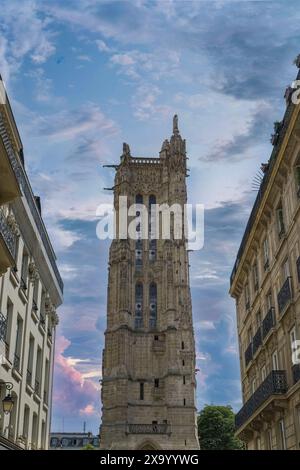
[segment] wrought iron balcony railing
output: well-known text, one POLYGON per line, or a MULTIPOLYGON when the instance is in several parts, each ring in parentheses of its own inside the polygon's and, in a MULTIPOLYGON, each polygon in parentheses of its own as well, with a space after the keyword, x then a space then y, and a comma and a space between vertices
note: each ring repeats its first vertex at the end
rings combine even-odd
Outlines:
POLYGON ((282 313, 284 309, 292 297, 291 283, 291 279, 289 276, 284 283, 277 296, 278 302, 279 312, 282 313))
POLYGON ((254 393, 237 414, 235 418, 235 424, 237 429, 241 427, 254 413, 265 401, 273 395, 281 395, 286 393, 287 389, 286 372, 282 370, 278 371, 273 370, 262 383, 254 393))
POLYGON ((245 365, 247 366, 252 359, 253 357, 253 353, 252 342, 251 342, 248 347, 246 351, 245 352, 245 365))
POLYGON ((293 382, 294 384, 298 382, 300 379, 300 364, 295 364, 292 366, 293 382))
POLYGON ((13 169, 20 186, 29 206, 32 215, 40 235, 58 284, 62 292, 63 290, 63 282, 57 267, 55 255, 48 236, 45 226, 38 208, 36 200, 32 192, 24 167, 19 161, 14 151, 9 137, 6 128, 3 117, 0 113, 0 134, 13 169))
POLYGON ((169 428, 168 424, 164 423, 160 424, 129 424, 128 427, 128 433, 133 434, 168 434, 169 432, 169 428))
POLYGON ((1 312, 0 313, 0 340, 4 341, 6 337, 7 329, 7 320, 1 312))
POLYGON ((3 210, 0 209, 0 235, 4 241, 7 248, 11 256, 14 260, 15 254, 16 240, 16 236, 12 230, 3 211, 3 210))
POLYGON ((252 345, 253 355, 254 357, 254 355, 262 343, 262 338, 261 327, 259 327, 255 335, 254 334, 252 345))
POLYGON ((275 314, 273 306, 272 309, 271 307, 263 320, 262 325, 262 335, 264 339, 275 325, 275 314))

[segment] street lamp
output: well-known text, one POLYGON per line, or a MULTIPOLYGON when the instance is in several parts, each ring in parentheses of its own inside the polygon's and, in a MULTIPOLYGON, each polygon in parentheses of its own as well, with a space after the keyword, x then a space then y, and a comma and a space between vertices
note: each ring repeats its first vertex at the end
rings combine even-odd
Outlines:
POLYGON ((14 385, 10 382, 0 382, 0 389, 1 387, 1 386, 5 386, 6 390, 9 391, 8 396, 7 394, 3 400, 2 399, 3 410, 5 414, 10 414, 13 408, 14 404, 14 402, 10 394, 10 390, 12 390, 13 386, 14 385))

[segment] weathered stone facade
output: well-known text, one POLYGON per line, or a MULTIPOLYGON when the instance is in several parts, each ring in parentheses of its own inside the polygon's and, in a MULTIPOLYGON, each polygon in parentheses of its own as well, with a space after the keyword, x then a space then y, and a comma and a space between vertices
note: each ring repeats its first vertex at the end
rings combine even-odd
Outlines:
MULTIPOLYGON (((199 447, 197 433, 195 399, 195 353, 189 278, 189 264, 184 235, 175 241, 172 228, 170 240, 122 239, 116 237, 111 244, 109 259, 107 326, 103 356, 103 367, 102 394, 103 412, 101 430, 101 449, 195 449, 199 447)), ((120 165, 116 166, 114 190, 114 203, 118 222, 119 196, 127 196, 129 205, 142 202, 147 208, 152 204, 185 204, 187 199, 186 186, 186 155, 185 142, 179 135, 176 115, 173 124, 173 134, 170 140, 163 143, 159 158, 132 158, 128 144, 124 144, 120 165)))

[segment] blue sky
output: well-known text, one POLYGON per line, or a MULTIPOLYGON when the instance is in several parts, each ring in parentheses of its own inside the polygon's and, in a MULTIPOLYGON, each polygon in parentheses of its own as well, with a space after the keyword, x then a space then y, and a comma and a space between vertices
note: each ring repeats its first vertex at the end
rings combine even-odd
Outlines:
POLYGON ((108 242, 99 242, 96 236, 96 209, 99 204, 111 202, 111 195, 102 188, 112 186, 113 172, 102 169, 101 164, 118 162, 123 141, 129 142, 134 156, 157 156, 164 139, 170 137, 172 117, 177 112, 182 136, 186 138, 191 176, 188 180, 189 202, 205 204, 205 249, 191 254, 191 279, 197 354, 198 380, 197 397, 199 409, 206 403, 231 404, 237 410, 241 403, 234 303, 228 296, 229 276, 255 194, 250 188, 261 163, 268 160, 271 150, 269 139, 274 121, 281 119, 284 109, 284 88, 297 76, 293 60, 299 52, 300 37, 299 24, 300 11, 297 2, 197 1, 148 0, 124 1, 71 0, 59 1, 0 0, 0 70, 9 93, 24 145, 26 167, 35 192, 41 195, 43 215, 56 251, 59 265, 65 284, 65 301, 60 310, 60 323, 58 330, 52 428, 79 431, 86 420, 87 428, 97 432, 100 419, 99 384, 105 322, 108 242))

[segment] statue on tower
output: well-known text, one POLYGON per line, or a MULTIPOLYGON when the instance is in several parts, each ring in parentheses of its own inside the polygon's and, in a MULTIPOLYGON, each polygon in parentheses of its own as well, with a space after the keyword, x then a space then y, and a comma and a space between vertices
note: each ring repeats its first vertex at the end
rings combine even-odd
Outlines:
POLYGON ((173 118, 173 134, 179 134, 178 123, 178 116, 176 113, 173 118))

